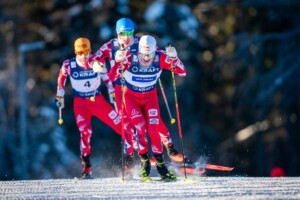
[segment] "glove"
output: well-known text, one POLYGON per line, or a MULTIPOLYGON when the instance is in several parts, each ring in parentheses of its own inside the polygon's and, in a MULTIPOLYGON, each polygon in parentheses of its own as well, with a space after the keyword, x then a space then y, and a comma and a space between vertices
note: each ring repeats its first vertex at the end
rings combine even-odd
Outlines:
POLYGON ((64 102, 64 98, 60 96, 57 96, 55 100, 55 102, 57 106, 57 107, 61 108, 61 109, 65 107, 64 102))
POLYGON ((166 48, 166 53, 169 57, 173 59, 177 58, 177 52, 175 48, 174 47, 170 47, 170 46, 166 48))
POLYGON ((115 55, 115 60, 118 62, 122 62, 126 57, 126 55, 127 51, 123 50, 118 50, 115 55))
POLYGON ((115 102, 115 93, 113 92, 112 91, 109 95, 111 105, 112 104, 116 103, 115 102))
POLYGON ((93 61, 92 67, 94 72, 99 73, 103 72, 104 66, 103 68, 103 64, 96 61, 94 63, 93 61))

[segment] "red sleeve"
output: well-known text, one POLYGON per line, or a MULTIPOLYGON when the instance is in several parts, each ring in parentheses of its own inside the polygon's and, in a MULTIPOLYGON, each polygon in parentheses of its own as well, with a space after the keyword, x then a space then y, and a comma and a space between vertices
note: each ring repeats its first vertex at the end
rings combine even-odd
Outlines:
POLYGON ((127 52, 127 55, 124 61, 122 62, 114 62, 114 64, 110 70, 109 73, 109 79, 113 82, 117 80, 117 79, 121 77, 121 69, 123 68, 124 72, 125 71, 130 67, 131 63, 131 57, 130 53, 128 54, 127 52))
POLYGON ((65 93, 65 86, 67 78, 70 74, 70 62, 69 60, 65 60, 63 63, 62 67, 61 68, 58 76, 57 87, 57 96, 59 96, 63 97, 65 93))
POLYGON ((97 51, 97 52, 90 57, 87 62, 89 66, 90 67, 92 66, 89 64, 95 61, 97 61, 103 64, 105 64, 105 58, 109 58, 107 59, 112 60, 112 40, 109 40, 109 41, 102 45, 97 51))
POLYGON ((170 57, 164 52, 166 51, 159 51, 161 52, 160 57, 160 65, 161 69, 166 69, 172 71, 172 66, 173 68, 174 73, 178 75, 178 76, 182 76, 182 77, 186 76, 186 69, 185 67, 181 61, 178 57, 174 59, 170 59, 170 57))
POLYGON ((111 67, 109 71, 109 77, 112 82, 116 81, 119 77, 120 79, 121 73, 120 69, 122 68, 122 64, 123 64, 125 71, 130 66, 131 60, 131 54, 129 50, 126 53, 126 57, 122 63, 121 62, 111 61, 111 67))

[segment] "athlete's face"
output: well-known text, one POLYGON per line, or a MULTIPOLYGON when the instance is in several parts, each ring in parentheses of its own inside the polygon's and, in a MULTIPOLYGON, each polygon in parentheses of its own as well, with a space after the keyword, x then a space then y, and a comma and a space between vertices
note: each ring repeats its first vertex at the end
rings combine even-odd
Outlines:
POLYGON ((126 48, 128 46, 129 46, 133 38, 133 32, 122 32, 118 34, 118 37, 121 42, 121 44, 124 44, 126 48))
POLYGON ((155 53, 153 52, 149 54, 144 54, 140 53, 138 54, 140 63, 145 66, 148 66, 152 63, 155 53))
POLYGON ((83 50, 85 51, 76 52, 76 55, 80 62, 84 63, 88 60, 89 56, 90 50, 83 50))

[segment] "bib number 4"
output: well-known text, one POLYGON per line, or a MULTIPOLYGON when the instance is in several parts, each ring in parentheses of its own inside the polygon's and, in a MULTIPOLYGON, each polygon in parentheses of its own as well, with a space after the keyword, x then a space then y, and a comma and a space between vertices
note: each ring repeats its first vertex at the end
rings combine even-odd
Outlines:
POLYGON ((91 87, 91 85, 90 81, 86 81, 84 84, 85 87, 91 87))

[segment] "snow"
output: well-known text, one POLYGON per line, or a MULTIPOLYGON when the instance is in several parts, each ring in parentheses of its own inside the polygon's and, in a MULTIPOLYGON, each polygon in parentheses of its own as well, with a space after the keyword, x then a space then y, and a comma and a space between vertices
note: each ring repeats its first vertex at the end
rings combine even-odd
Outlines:
POLYGON ((199 177, 186 181, 182 176, 178 182, 170 182, 168 183, 156 181, 145 183, 140 183, 138 179, 123 182, 120 177, 112 178, 97 178, 89 180, 69 179, 32 180, 14 181, 0 181, 0 195, 2 199, 209 199, 207 198, 219 199, 300 199, 300 177, 295 177, 269 178, 257 177, 199 177))

